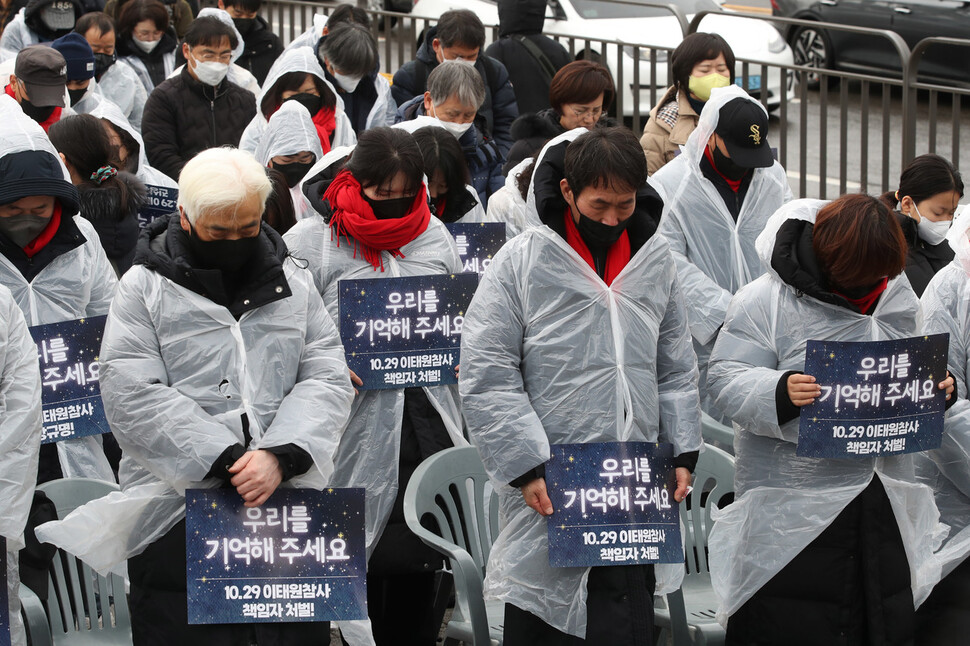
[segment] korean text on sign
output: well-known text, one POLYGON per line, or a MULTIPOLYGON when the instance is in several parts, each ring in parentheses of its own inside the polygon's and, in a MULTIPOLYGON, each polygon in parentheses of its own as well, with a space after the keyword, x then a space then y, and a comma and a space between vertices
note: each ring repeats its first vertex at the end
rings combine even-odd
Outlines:
POLYGON ((445 224, 449 231, 454 238, 463 267, 461 271, 480 274, 484 273, 506 240, 506 225, 502 223, 489 222, 473 223, 456 222, 445 224))
POLYGON ((329 489, 324 491, 289 489, 278 489, 262 507, 245 508, 237 493, 230 489, 186 491, 187 578, 189 601, 189 623, 194 624, 348 620, 366 618, 366 579, 363 489, 329 489))
POLYGON ((339 281, 339 308, 340 330, 349 366, 364 382, 364 389, 384 389, 457 383, 455 368, 459 362, 460 341, 465 312, 478 283, 477 274, 455 274, 339 281))
POLYGON ((98 359, 106 317, 100 316, 31 327, 30 331, 36 345, 42 385, 43 421, 42 442, 48 443, 110 432, 100 395, 100 365, 98 359))
POLYGON ((626 564, 683 562, 679 522, 679 507, 672 496, 675 489, 672 445, 636 442, 615 443, 556 445, 551 447, 552 457, 546 465, 546 484, 555 512, 548 520, 550 566, 571 567, 626 564))
POLYGON ((801 409, 797 454, 806 457, 872 457, 929 450, 940 447, 946 394, 937 387, 945 378, 949 334, 941 334, 900 340, 865 342, 828 342, 810 341, 807 346, 805 373, 815 377, 822 393, 815 402, 801 409))

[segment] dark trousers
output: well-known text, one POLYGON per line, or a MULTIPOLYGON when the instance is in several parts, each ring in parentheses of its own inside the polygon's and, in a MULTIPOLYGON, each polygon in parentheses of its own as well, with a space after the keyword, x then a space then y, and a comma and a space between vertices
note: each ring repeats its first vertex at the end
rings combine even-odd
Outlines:
POLYGON ((879 478, 875 476, 869 486, 852 501, 822 533, 766 584, 729 619, 726 644, 732 646, 899 646, 914 644, 914 609, 908 562, 892 507, 879 478))
POLYGON ((330 642, 330 622, 244 624, 189 625, 187 615, 185 524, 183 520, 139 555, 128 560, 128 567, 131 584, 129 606, 131 617, 134 646, 249 646, 254 643, 263 646, 327 646, 330 642))
POLYGON ((371 573, 367 576, 368 613, 372 623, 373 633, 377 646, 435 646, 441 625, 434 621, 433 605, 435 572, 384 576, 371 573))
POLYGON ((628 646, 649 646, 653 644, 653 595, 655 587, 654 569, 652 565, 591 567, 587 585, 587 630, 585 639, 565 634, 549 625, 536 616, 511 604, 505 604, 504 635, 504 646, 574 646, 608 644, 628 646))
POLYGON ((954 644, 964 644, 970 642, 970 558, 968 558, 942 580, 934 589, 929 597, 916 612, 916 644, 920 646, 937 646, 954 644))

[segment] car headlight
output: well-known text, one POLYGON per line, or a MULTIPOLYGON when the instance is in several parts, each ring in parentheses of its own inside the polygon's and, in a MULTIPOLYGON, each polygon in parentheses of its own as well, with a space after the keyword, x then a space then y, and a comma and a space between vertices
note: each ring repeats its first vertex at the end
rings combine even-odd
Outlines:
POLYGON ((660 63, 667 62, 669 54, 668 50, 662 49, 654 49, 644 46, 637 46, 636 48, 632 46, 624 46, 622 50, 625 56, 632 59, 636 58, 641 61, 650 62, 652 53, 654 61, 660 63))
POLYGON ((787 44, 781 34, 775 31, 774 36, 768 43, 768 50, 772 53, 781 53, 787 48, 787 44))

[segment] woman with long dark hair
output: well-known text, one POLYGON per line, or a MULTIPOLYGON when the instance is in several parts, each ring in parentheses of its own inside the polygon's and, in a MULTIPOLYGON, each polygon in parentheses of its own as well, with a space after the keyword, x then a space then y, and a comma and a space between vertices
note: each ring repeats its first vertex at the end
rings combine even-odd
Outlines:
POLYGON ((470 176, 463 152, 457 139, 442 127, 427 126, 414 131, 413 136, 421 151, 429 196, 435 215, 444 222, 482 222, 485 218, 485 213, 474 187, 469 186, 470 176))
POLYGON ((80 214, 94 225, 106 254, 119 277, 131 267, 139 234, 138 210, 146 200, 146 188, 135 176, 125 171, 100 119, 91 115, 78 115, 63 119, 54 124, 48 134, 70 173, 72 182, 78 189, 80 196, 80 214))
POLYGON ((936 154, 925 154, 914 159, 901 173, 898 190, 885 193, 882 198, 895 212, 908 244, 906 274, 917 296, 921 296, 933 276, 953 260, 954 254, 945 238, 964 190, 964 185, 959 172, 948 160, 936 154))
MULTIPOLYGON (((718 614, 727 618, 727 644, 911 644, 915 609, 933 584, 932 551, 938 544, 938 516, 931 489, 915 483, 913 454, 842 459, 797 456, 800 410, 822 394, 814 375, 803 374, 807 340, 860 341, 902 339, 922 334, 918 299, 903 275, 907 246, 895 217, 882 201, 865 195, 847 195, 831 202, 798 199, 775 212, 756 244, 768 272, 736 293, 709 363, 709 387, 718 406, 735 422, 736 499, 717 519, 709 541, 712 581, 720 602, 718 614)), ((952 404, 953 379, 948 376, 938 382, 952 404)))
MULTIPOLYGON (((434 644, 438 629, 433 617, 434 573, 441 565, 441 558, 409 531, 403 517, 402 497, 410 476, 424 458, 451 445, 465 445, 455 386, 359 391, 335 458, 334 487, 365 487, 368 561, 368 608, 376 644, 400 646, 434 644)), ((462 270, 455 243, 443 224, 431 214, 423 180, 424 165, 420 150, 412 135, 402 130, 383 127, 365 131, 348 158, 342 151, 332 151, 302 180, 303 193, 316 213, 296 224, 283 238, 294 257, 305 259, 332 317, 338 318, 338 284, 340 280, 455 273, 462 270)), ((352 373, 356 386, 362 384, 352 373)))

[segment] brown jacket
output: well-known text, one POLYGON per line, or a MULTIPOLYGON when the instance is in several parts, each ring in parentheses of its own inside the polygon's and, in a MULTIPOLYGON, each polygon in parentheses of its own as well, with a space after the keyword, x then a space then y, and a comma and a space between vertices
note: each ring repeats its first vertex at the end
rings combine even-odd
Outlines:
POLYGON ((641 146, 644 150, 648 165, 648 173, 651 175, 675 157, 681 145, 685 144, 689 135, 697 126, 699 115, 692 109, 685 93, 678 93, 675 87, 670 86, 660 101, 651 111, 640 141, 641 146))

